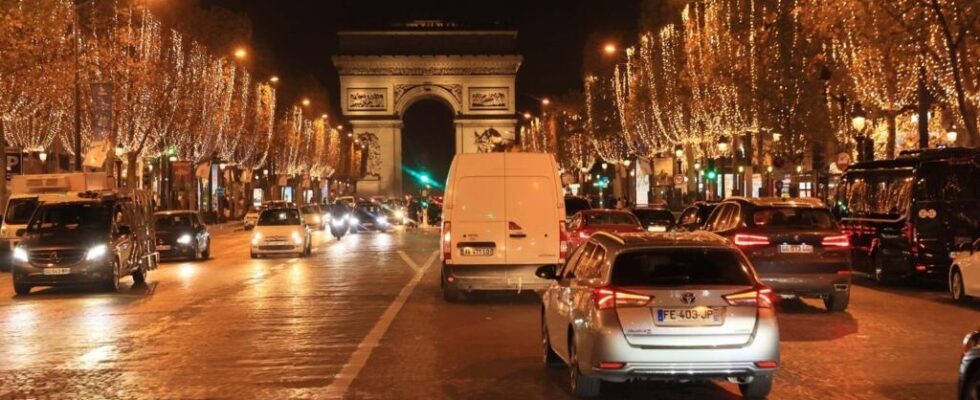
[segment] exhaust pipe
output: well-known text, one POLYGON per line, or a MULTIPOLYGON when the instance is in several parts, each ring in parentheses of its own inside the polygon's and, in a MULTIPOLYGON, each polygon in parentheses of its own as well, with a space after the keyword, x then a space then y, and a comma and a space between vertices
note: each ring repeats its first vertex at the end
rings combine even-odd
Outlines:
POLYGON ((834 284, 834 287, 835 291, 847 291, 849 287, 849 285, 847 284, 834 284))

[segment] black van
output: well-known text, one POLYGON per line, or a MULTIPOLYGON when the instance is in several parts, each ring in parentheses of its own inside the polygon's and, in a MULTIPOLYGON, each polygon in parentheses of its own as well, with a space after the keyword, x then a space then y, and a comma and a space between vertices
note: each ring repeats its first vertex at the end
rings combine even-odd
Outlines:
POLYGON ((897 159, 857 163, 845 171, 836 190, 832 208, 845 232, 849 234, 853 249, 855 270, 866 272, 877 281, 910 276, 946 280, 951 260, 951 253, 964 243, 970 243, 980 235, 980 149, 947 148, 903 151, 897 159))

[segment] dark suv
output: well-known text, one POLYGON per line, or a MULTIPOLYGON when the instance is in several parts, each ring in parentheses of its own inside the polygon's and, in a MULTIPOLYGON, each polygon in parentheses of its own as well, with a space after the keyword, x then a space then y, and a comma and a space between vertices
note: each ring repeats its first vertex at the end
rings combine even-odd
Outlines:
POLYGON ((817 199, 748 198, 736 197, 725 200, 711 214, 704 225, 704 229, 728 238, 746 254, 764 283, 771 286, 777 293, 783 296, 822 298, 828 311, 844 311, 848 306, 852 270, 849 239, 840 229, 826 206, 817 199))

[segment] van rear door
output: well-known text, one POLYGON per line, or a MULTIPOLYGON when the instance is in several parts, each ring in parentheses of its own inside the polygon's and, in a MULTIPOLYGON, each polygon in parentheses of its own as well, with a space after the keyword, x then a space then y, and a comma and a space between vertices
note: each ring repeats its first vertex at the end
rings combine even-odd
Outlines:
POLYGON ((506 183, 507 238, 507 264, 517 265, 528 264, 541 265, 558 263, 560 246, 560 234, 559 225, 564 219, 564 215, 559 215, 559 199, 554 179, 536 176, 509 176, 506 183))
POLYGON ((450 243, 452 255, 451 263, 455 265, 482 265, 505 264, 508 250, 505 241, 507 228, 504 187, 506 179, 502 176, 461 176, 455 183, 451 217, 451 239, 450 243))

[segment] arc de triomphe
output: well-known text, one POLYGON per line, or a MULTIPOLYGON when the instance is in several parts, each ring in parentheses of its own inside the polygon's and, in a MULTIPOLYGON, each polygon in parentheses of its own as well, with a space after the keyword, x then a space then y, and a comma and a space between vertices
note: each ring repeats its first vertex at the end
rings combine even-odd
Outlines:
POLYGON ((402 115, 416 102, 428 99, 438 100, 450 108, 454 116, 456 153, 488 151, 487 142, 513 141, 516 128, 515 95, 515 77, 523 59, 516 51, 517 31, 463 29, 454 24, 440 21, 416 21, 388 29, 338 32, 340 54, 332 58, 340 78, 340 106, 356 137, 361 138, 370 146, 367 174, 358 183, 358 193, 363 194, 402 195, 402 115))

